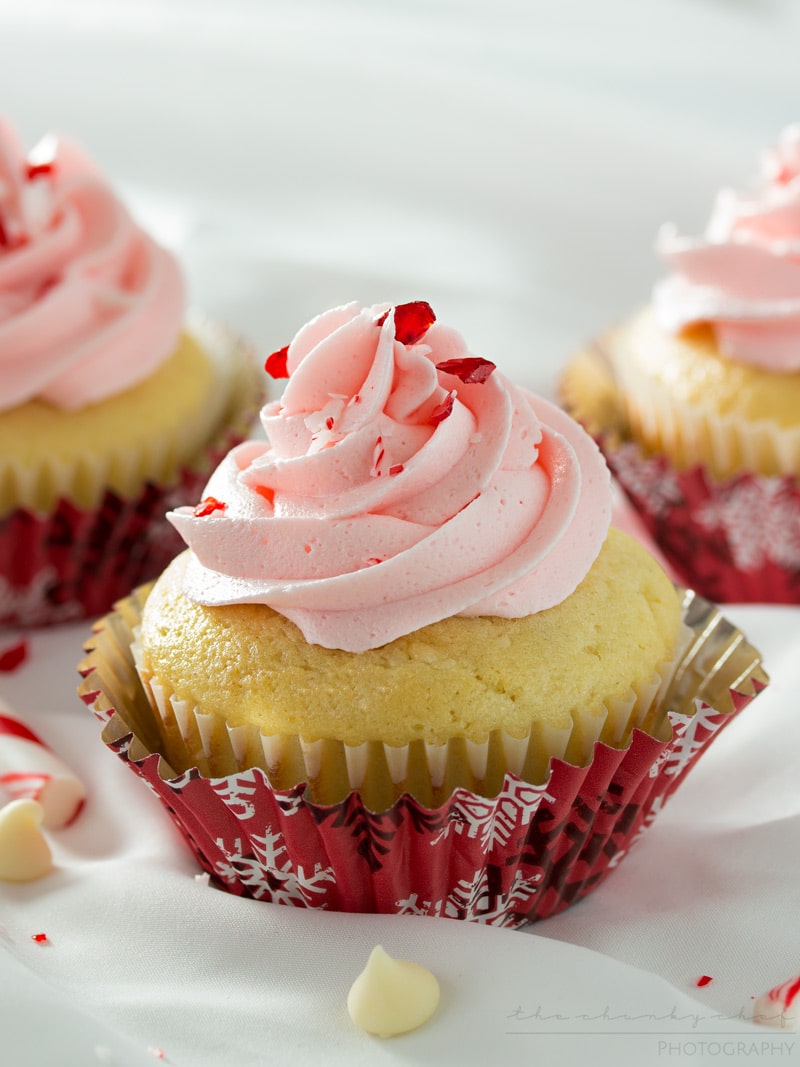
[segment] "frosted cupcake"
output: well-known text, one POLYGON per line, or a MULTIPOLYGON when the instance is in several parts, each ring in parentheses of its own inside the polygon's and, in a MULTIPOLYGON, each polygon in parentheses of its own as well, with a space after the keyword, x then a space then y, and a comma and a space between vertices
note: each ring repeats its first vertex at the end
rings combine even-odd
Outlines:
POLYGON ((562 382, 565 403, 601 440, 611 467, 640 511, 665 554, 684 581, 714 600, 800 602, 800 126, 785 131, 777 148, 766 157, 759 184, 752 193, 721 192, 703 238, 683 238, 671 227, 663 229, 656 246, 673 272, 656 286, 650 307, 608 333, 570 365, 562 382))
POLYGON ((138 227, 87 156, 70 140, 47 138, 26 157, 11 127, 0 121, 0 494, 0 624, 36 624, 101 612, 136 583, 159 572, 180 546, 163 515, 170 505, 193 498, 227 447, 246 432, 260 392, 258 374, 245 345, 201 318, 186 322, 184 285, 176 260, 138 227))
POLYGON ((517 925, 550 914, 596 885, 681 774, 656 772, 659 759, 667 765, 687 730, 701 739, 680 772, 764 681, 753 649, 709 674, 692 635, 691 611, 646 550, 609 526, 611 498, 608 471, 593 441, 563 412, 508 382, 491 361, 472 355, 460 335, 437 322, 427 303, 337 308, 313 320, 266 365, 288 380, 283 396, 261 412, 267 440, 244 443, 225 457, 195 508, 180 508, 169 516, 190 546, 154 584, 118 606, 87 646, 82 697, 106 723, 104 739, 157 789, 207 868, 234 893, 347 910, 414 911, 517 925), (693 702, 706 683, 718 706, 707 717, 693 702))

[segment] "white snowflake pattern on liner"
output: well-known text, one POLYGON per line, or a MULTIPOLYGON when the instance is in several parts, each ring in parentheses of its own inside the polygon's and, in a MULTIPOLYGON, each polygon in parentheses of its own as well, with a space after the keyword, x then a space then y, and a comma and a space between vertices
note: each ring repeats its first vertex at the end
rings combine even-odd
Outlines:
POLYGON ((745 481, 732 487, 725 497, 705 502, 693 515, 698 524, 708 530, 720 530, 729 545, 735 565, 743 570, 754 570, 769 560, 789 570, 800 568, 800 511, 786 489, 785 480, 773 478, 760 478, 745 481))
POLYGON ((515 829, 529 825, 541 803, 545 801, 553 803, 555 798, 547 792, 546 786, 535 786, 518 779, 510 779, 506 791, 496 798, 488 799, 462 790, 458 791, 447 823, 430 843, 434 846, 454 833, 471 838, 480 837, 482 849, 487 854, 494 846, 505 847, 515 829))
POLYGON ((723 725, 723 721, 713 722, 714 718, 720 715, 696 699, 695 704, 697 710, 693 716, 687 716, 669 713, 669 719, 677 736, 679 725, 685 724, 685 729, 676 738, 672 747, 664 750, 650 769, 649 777, 653 778, 660 775, 675 776, 681 775, 690 762, 709 742, 710 737, 723 725))
POLYGON ((622 446, 613 453, 613 462, 616 475, 628 493, 638 498, 641 505, 655 518, 662 518, 668 514, 672 508, 683 501, 683 495, 677 477, 668 469, 664 469, 658 459, 645 459, 637 445, 630 443, 622 446))
MULTIPOLYGON (((256 805, 249 799, 256 794, 258 785, 268 785, 267 775, 259 768, 250 768, 226 777, 210 780, 210 786, 233 814, 242 821, 246 821, 253 817, 256 811, 256 805)), ((277 801, 282 812, 287 815, 292 815, 304 809, 305 800, 301 792, 293 792, 288 794, 276 794, 277 801)))
POLYGON ((491 889, 487 869, 480 869, 475 872, 472 880, 462 879, 444 899, 433 901, 420 901, 417 894, 396 902, 398 915, 425 915, 458 919, 465 917, 488 925, 503 926, 513 926, 517 924, 513 907, 515 903, 524 904, 539 891, 538 884, 543 877, 540 872, 527 880, 518 870, 515 874, 513 882, 507 894, 499 894, 491 889), (489 903, 487 907, 481 911, 482 901, 489 903))
POLYGON ((57 606, 51 605, 47 602, 47 590, 58 583, 58 577, 54 568, 48 565, 42 568, 24 588, 15 588, 0 574, 0 618, 14 618, 16 623, 23 626, 38 625, 44 620, 51 622, 66 622, 79 617, 84 613, 79 602, 74 600, 57 606))
POLYGON ((273 833, 271 826, 267 826, 264 836, 252 835, 248 842, 255 854, 245 856, 241 838, 237 838, 233 845, 233 851, 229 850, 221 838, 217 839, 216 844, 225 855, 227 860, 215 863, 215 871, 219 877, 228 882, 238 881, 252 891, 252 896, 257 899, 267 898, 273 903, 307 907, 315 894, 325 894, 324 883, 335 883, 333 868, 317 866, 309 876, 301 865, 294 868, 290 859, 281 832, 273 833))
POLYGON ((255 806, 250 799, 256 792, 255 773, 253 768, 221 779, 211 781, 211 788, 223 801, 228 809, 240 820, 249 820, 255 813, 255 806))

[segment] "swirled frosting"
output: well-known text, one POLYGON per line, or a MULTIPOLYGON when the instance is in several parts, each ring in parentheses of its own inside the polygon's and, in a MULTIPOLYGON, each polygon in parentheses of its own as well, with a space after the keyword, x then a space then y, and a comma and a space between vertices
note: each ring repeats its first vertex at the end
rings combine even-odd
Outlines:
POLYGON ((593 563, 607 534, 612 503, 607 466, 589 436, 562 411, 514 386, 487 361, 471 355, 461 335, 435 320, 427 303, 362 308, 355 303, 326 312, 303 327, 288 347, 269 359, 268 367, 284 363, 288 381, 282 399, 266 404, 261 415, 268 442, 248 441, 228 454, 210 480, 201 505, 171 512, 169 517, 193 552, 184 583, 188 597, 203 604, 264 603, 295 622, 309 642, 356 652, 375 647, 453 614, 520 617, 554 606, 574 591, 593 563))
POLYGON ((0 411, 37 398, 65 410, 80 408, 126 389, 154 372, 173 350, 182 326, 185 288, 174 258, 141 231, 81 149, 67 140, 46 139, 26 158, 12 128, 0 121, 0 411))
POLYGON ((729 189, 720 192, 703 238, 681 237, 672 225, 661 229, 656 248, 675 272, 656 286, 653 302, 659 323, 666 331, 676 333, 693 323, 710 322, 721 352, 732 359, 773 371, 786 372, 800 370, 800 125, 785 129, 776 148, 765 156, 760 180, 754 193, 741 194, 729 189))

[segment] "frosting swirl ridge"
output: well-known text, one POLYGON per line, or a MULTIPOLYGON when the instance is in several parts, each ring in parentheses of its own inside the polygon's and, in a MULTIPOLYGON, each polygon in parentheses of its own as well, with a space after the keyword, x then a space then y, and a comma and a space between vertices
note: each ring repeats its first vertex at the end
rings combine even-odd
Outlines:
POLYGON ((800 370, 800 125, 785 128, 776 147, 764 157, 759 183, 753 193, 738 193, 727 188, 718 194, 712 215, 702 238, 680 236, 672 225, 662 228, 655 247, 674 272, 655 287, 654 304, 659 323, 669 332, 677 333, 689 325, 702 322, 711 323, 721 352, 733 359, 779 373, 800 370))
POLYGON ((46 138, 27 158, 13 130, 0 118, 0 370, 3 382, 0 411, 38 398, 65 410, 77 409, 129 388, 155 371, 175 347, 184 315, 184 285, 176 260, 137 226, 94 166, 77 145, 65 139, 46 138))
POLYGON ((461 335, 436 321, 427 303, 405 305, 346 306, 328 311, 307 324, 281 354, 289 378, 282 399, 265 404, 261 419, 268 441, 247 441, 228 454, 210 480, 200 506, 172 511, 169 517, 193 552, 184 585, 186 594, 202 604, 265 603, 295 622, 310 642, 358 653, 454 614, 521 617, 558 604, 578 586, 601 549, 610 520, 610 482, 605 462, 589 436, 563 412, 510 383, 490 362, 471 355, 461 335), (409 327, 423 314, 422 327, 409 327))

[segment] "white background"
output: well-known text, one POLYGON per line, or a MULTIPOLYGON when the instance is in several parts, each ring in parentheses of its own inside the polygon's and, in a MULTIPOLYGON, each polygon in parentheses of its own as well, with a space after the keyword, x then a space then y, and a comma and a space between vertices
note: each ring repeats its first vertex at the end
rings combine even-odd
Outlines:
MULTIPOLYGON (((658 226, 669 220, 692 232, 703 225, 718 187, 746 182, 783 125, 800 119, 800 6, 790 0, 417 0, 80 2, 0 2, 0 107, 30 144, 51 128, 80 139, 149 228, 179 253, 195 304, 249 334, 265 353, 282 346, 308 317, 338 302, 428 299, 441 320, 459 327, 472 347, 520 382, 552 395, 560 365, 583 340, 645 301, 661 269, 651 250, 658 226)), ((715 745, 638 848, 593 897, 528 934, 436 921, 310 915, 226 896, 194 882, 195 866, 152 797, 100 745, 94 723, 74 696, 74 670, 88 626, 34 635, 27 667, 0 680, 0 693, 83 772, 92 796, 78 823, 55 840, 59 870, 37 885, 0 889, 0 1061, 4 1066, 154 1063, 146 1049, 158 1047, 179 1067, 295 1063, 442 1062, 449 1050, 461 1062, 670 1063, 789 1061, 787 1041, 726 1018, 683 1024, 602 1020, 602 1034, 590 1036, 580 1014, 656 1015, 699 1001, 697 1011, 728 1017, 752 1010, 751 997, 800 970, 800 787, 797 780, 800 609, 730 608, 727 612, 764 651, 773 686, 715 745), (444 983, 443 1007, 434 1022, 416 1035, 381 1045, 352 1030, 343 1006, 348 985, 376 942, 431 966, 444 983), (703 1031, 747 1031, 768 1048, 699 1046, 703 1031), (563 1016, 554 1035, 511 1034, 537 1007, 563 1016), (52 938, 44 949, 28 940, 40 928, 52 938), (703 972, 715 979, 702 990, 693 985, 703 972)))

